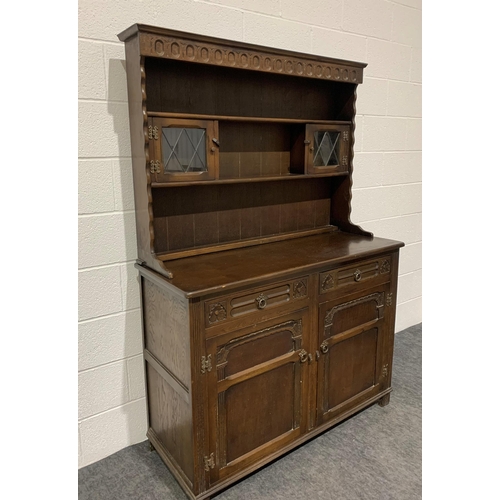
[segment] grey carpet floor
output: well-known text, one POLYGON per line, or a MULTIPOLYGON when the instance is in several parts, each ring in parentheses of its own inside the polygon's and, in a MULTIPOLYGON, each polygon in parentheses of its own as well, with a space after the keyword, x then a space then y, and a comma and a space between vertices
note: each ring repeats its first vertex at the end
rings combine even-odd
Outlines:
MULTIPOLYGON (((422 324, 418 324, 396 334, 393 373, 393 390, 390 404, 382 408, 376 404, 359 413, 217 495, 217 500, 289 499, 298 500, 332 499, 339 500, 363 499, 378 500, 413 500, 421 498, 421 438, 421 345, 422 324)), ((113 455, 79 470, 79 500, 186 500, 187 498, 157 454, 150 451, 146 441, 122 450, 113 455)))

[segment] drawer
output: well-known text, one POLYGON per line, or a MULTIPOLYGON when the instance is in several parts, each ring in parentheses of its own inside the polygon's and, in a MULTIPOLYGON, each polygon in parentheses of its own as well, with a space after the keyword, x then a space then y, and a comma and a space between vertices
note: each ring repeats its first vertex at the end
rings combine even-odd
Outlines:
POLYGON ((275 311, 275 310, 308 298, 309 297, 308 280, 308 276, 292 279, 291 280, 270 284, 264 287, 255 288, 238 292, 211 300, 205 302, 205 327, 208 328, 214 327, 231 321, 248 317, 256 321, 267 318, 268 311, 275 311))
POLYGON ((350 286, 355 289, 367 286, 371 286, 389 279, 392 261, 391 256, 384 256, 379 258, 370 259, 320 273, 320 280, 319 284, 320 288, 319 293, 323 294, 350 286))

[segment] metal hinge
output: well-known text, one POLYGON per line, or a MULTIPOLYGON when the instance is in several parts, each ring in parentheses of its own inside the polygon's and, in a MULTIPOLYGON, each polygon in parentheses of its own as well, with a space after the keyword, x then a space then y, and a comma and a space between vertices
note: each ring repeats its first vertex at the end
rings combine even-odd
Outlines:
POLYGON ((160 173, 160 168, 161 162, 158 160, 155 161, 151 160, 150 163, 150 169, 151 173, 160 173))
POLYGON ((210 372, 212 370, 211 355, 208 355, 205 359, 205 356, 202 356, 201 361, 201 372, 203 375, 206 371, 210 372))
POLYGON ((386 300, 386 306, 391 306, 392 304, 392 295, 394 294, 390 293, 387 293, 386 300))
POLYGON ((149 126, 148 129, 148 138, 151 140, 157 140, 159 139, 158 128, 157 126, 149 126))
POLYGON ((205 471, 209 471, 209 470, 214 468, 215 464, 214 453, 211 453, 209 457, 204 457, 205 469, 205 471))

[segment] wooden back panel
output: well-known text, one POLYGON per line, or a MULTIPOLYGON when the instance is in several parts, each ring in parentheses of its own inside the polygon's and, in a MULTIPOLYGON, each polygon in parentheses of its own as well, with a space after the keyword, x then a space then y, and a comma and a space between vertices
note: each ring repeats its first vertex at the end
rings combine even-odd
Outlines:
POLYGON ((281 118, 317 120, 343 120, 351 118, 343 115, 343 110, 354 90, 355 84, 323 80, 307 79, 293 76, 249 71, 240 69, 194 64, 188 62, 164 59, 147 58, 145 62, 146 80, 146 88, 149 112, 172 112, 196 114, 281 118))
POLYGON ((330 224, 331 179, 298 179, 294 181, 274 181, 266 183, 230 184, 187 186, 159 189, 155 189, 153 203, 156 253, 169 252, 288 233, 298 231, 326 227, 330 224))

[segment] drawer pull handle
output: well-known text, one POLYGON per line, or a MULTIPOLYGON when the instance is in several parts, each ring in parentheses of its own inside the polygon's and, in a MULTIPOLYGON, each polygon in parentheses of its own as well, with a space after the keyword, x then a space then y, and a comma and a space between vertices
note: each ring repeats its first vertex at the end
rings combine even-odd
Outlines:
POLYGON ((257 303, 257 307, 260 309, 264 309, 267 305, 267 301, 268 297, 266 295, 262 294, 261 294, 255 299, 257 303))
POLYGON ((358 269, 357 268, 354 272, 354 280, 357 282, 361 280, 361 271, 358 269))
POLYGON ((320 346, 320 348, 323 354, 326 354, 328 352, 329 348, 328 344, 325 340, 320 346))

